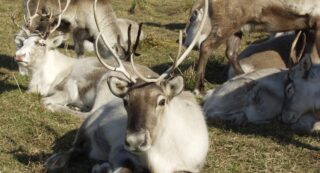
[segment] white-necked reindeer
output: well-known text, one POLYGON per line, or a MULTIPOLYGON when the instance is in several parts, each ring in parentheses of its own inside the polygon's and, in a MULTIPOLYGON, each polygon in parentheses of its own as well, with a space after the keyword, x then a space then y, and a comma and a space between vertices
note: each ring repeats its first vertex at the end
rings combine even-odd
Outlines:
MULTIPOLYGON (((49 35, 58 27, 54 27, 50 32, 43 33, 31 34, 24 42, 22 47, 16 53, 15 61, 27 68, 31 73, 31 80, 29 84, 29 92, 35 92, 45 97, 42 101, 47 108, 53 111, 61 111, 70 110, 65 107, 69 105, 81 109, 79 110, 88 111, 97 108, 114 97, 110 92, 105 91, 107 87, 107 82, 106 78, 109 73, 95 57, 88 57, 80 59, 75 59, 67 56, 59 52, 57 48, 63 40, 63 36, 57 36, 51 39, 49 35)), ((158 75, 148 68, 143 66, 138 66, 146 75, 156 76, 158 75)), ((125 65, 130 68, 130 63, 126 61, 125 65)), ((109 59, 108 62, 112 64, 116 63, 109 59)))
POLYGON ((285 86, 285 94, 283 106, 282 120, 286 123, 293 124, 293 129, 299 132, 306 133, 320 130, 320 100, 319 102, 320 90, 319 88, 320 84, 320 65, 313 65, 310 55, 307 55, 300 64, 289 71, 288 75, 288 79, 285 86))
MULTIPOLYGON (((208 59, 212 52, 216 48, 232 37, 237 37, 234 34, 241 30, 241 27, 248 25, 252 31, 259 31, 274 32, 295 30, 308 29, 315 29, 316 40, 320 36, 319 31, 320 22, 319 18, 320 14, 320 2, 311 0, 297 0, 293 1, 279 0, 270 0, 266 1, 262 0, 240 0, 236 1, 228 0, 210 0, 210 14, 208 15, 210 19, 211 31, 201 45, 197 73, 196 87, 194 91, 204 93, 204 79, 205 69, 208 59)), ((239 64, 237 51, 241 37, 239 34, 238 39, 232 39, 235 46, 229 60, 239 74, 243 72, 239 64)), ((197 13, 203 6, 204 0, 198 0, 192 8, 192 13, 197 13)), ((320 45, 317 43, 317 49, 320 53, 320 45)))
MULTIPOLYGON (((120 58, 115 54, 119 67, 113 67, 105 64, 108 69, 122 72, 123 76, 111 76, 108 81, 111 91, 123 100, 115 100, 98 110, 83 123, 78 133, 73 146, 69 151, 53 155, 46 161, 46 167, 50 170, 61 168, 76 154, 86 150, 92 158, 107 160, 112 166, 112 170, 101 170, 98 165, 92 172, 106 172, 110 171, 119 172, 125 171, 140 172, 137 168, 141 167, 152 173, 199 172, 205 160, 208 149, 208 134, 206 124, 200 108, 195 99, 193 94, 183 91, 184 86, 182 77, 176 77, 171 79, 167 79, 170 74, 187 56, 196 42, 193 42, 191 45, 167 71, 158 78, 148 78, 141 74, 135 67, 132 54, 131 59, 132 67, 139 78, 137 79, 129 74, 121 63, 120 58)), ((180 34, 180 44, 181 40, 182 34, 180 34)))
MULTIPOLYGON (((84 52, 84 50, 90 51, 94 51, 94 46, 92 42, 86 41, 92 39, 88 33, 87 30, 83 29, 77 29, 73 31, 73 37, 76 55, 77 55, 77 58, 83 58, 84 52)), ((135 22, 128 19, 121 18, 117 18, 117 23, 123 36, 124 41, 128 44, 128 38, 127 34, 129 25, 131 25, 131 41, 135 43, 136 41, 137 35, 139 28, 139 24, 135 22)), ((23 47, 23 45, 24 41, 28 38, 28 36, 24 37, 20 35, 17 35, 15 39, 16 46, 16 50, 18 50, 23 47)), ((21 75, 28 75, 28 70, 24 65, 23 63, 18 63, 19 71, 21 75)), ((144 38, 144 34, 145 33, 141 32, 140 38, 140 42, 144 38)), ((67 39, 66 35, 65 38, 59 43, 61 43, 67 39)), ((59 46, 56 43, 55 47, 59 46)))
MULTIPOLYGON (((251 72, 259 69, 268 68, 288 68, 292 65, 291 60, 292 58, 297 57, 302 53, 301 51, 303 46, 308 45, 307 50, 311 55, 313 63, 320 63, 320 58, 316 49, 314 42, 314 31, 303 32, 300 38, 301 31, 297 34, 292 33, 274 37, 262 42, 250 45, 243 51, 239 54, 240 65, 244 72, 245 73, 251 72)), ((233 66, 229 66, 228 77, 230 78, 235 77, 236 73, 233 66)))

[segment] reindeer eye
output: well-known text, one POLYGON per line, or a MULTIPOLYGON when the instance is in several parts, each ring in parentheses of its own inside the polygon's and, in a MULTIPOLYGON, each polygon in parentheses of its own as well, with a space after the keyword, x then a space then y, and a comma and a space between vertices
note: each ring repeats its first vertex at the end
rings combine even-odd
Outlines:
POLYGON ((294 88, 292 83, 291 83, 287 85, 286 90, 287 95, 289 96, 294 94, 294 88))
POLYGON ((197 11, 195 11, 190 18, 190 21, 191 23, 195 21, 197 17, 197 11))
POLYGON ((123 102, 124 106, 128 106, 128 100, 129 100, 127 96, 123 98, 123 102))
POLYGON ((165 99, 161 99, 158 103, 159 106, 164 106, 166 102, 166 100, 165 99))

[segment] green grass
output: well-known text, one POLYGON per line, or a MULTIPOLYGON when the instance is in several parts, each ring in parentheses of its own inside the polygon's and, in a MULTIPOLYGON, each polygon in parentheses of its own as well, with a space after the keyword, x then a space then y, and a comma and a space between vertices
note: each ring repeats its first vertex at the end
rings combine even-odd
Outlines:
MULTIPOLYGON (((3 0, 0 7, 0 39, 1 43, 0 50, 0 173, 8 173, 45 172, 43 166, 44 160, 54 152, 69 149, 77 129, 81 123, 81 120, 65 114, 52 113, 44 109, 40 103, 39 95, 25 93, 28 82, 28 78, 20 76, 17 71, 17 67, 12 58, 15 52, 14 35, 17 29, 10 21, 9 14, 15 11, 22 20, 21 1, 3 0), (21 87, 21 94, 15 82, 14 77, 16 77, 21 87)), ((315 134, 307 136, 300 136, 293 134, 287 126, 277 123, 266 125, 251 125, 244 127, 234 127, 232 124, 209 124, 210 138, 210 150, 203 173, 222 172, 320 172, 320 134, 315 134)), ((177 50, 178 29, 182 27, 187 17, 193 0, 147 0, 144 7, 137 6, 134 16, 127 11, 131 5, 130 0, 114 0, 113 4, 118 16, 124 17, 145 23, 144 30, 146 36, 138 52, 142 54, 137 61, 150 67, 159 72, 164 71, 170 64, 170 57, 175 57, 177 50)), ((207 88, 211 88, 222 83, 226 78, 227 62, 224 55, 224 45, 213 54, 209 62, 207 76, 207 88)), ((180 68, 185 77, 187 89, 193 89, 195 76, 194 65, 198 57, 198 52, 194 51, 189 58, 180 68)), ((77 161, 64 171, 68 172, 89 172, 92 161, 77 161)), ((242 47, 263 35, 264 34, 255 34, 245 37, 242 47)))

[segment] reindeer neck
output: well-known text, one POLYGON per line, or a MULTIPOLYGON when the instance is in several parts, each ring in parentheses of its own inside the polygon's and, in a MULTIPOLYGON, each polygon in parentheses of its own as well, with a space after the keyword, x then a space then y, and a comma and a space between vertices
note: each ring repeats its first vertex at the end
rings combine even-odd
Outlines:
POLYGON ((36 89, 39 93, 43 95, 46 95, 51 92, 49 91, 65 79, 70 73, 72 69, 72 65, 74 64, 75 59, 73 59, 64 55, 58 51, 56 50, 49 50, 46 54, 46 59, 41 62, 40 67, 35 69, 32 73, 32 78, 31 83, 36 89))

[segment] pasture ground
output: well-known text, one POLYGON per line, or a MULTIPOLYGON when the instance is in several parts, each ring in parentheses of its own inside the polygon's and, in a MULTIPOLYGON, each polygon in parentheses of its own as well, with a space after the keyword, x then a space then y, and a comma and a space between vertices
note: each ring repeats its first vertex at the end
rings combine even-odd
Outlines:
MULTIPOLYGON (((10 20, 10 13, 17 13, 21 22, 22 20, 21 1, 1 0, 0 13, 0 129, 0 173, 24 173, 29 172, 36 173, 45 172, 43 166, 44 160, 54 152, 68 149, 82 120, 64 114, 52 113, 44 109, 40 103, 40 96, 26 93, 28 78, 18 74, 16 65, 12 58, 15 52, 14 37, 17 29, 10 20), (22 93, 20 93, 15 81, 15 76, 20 86, 22 93)), ((238 127, 228 124, 215 124, 209 126, 210 136, 210 151, 202 173, 223 172, 320 172, 320 135, 316 134, 305 136, 300 136, 292 133, 288 127, 279 123, 268 125, 251 125, 244 127, 238 127)), ((193 0, 146 0, 147 4, 137 5, 136 14, 132 15, 127 12, 132 0, 112 0, 118 16, 128 18, 145 23, 144 30, 146 37, 142 43, 139 51, 142 55, 138 57, 137 61, 150 67, 161 74, 170 64, 170 57, 175 57, 177 50, 178 29, 183 29, 193 0)), ((207 88, 212 88, 226 80, 227 62, 224 55, 224 45, 212 55, 207 70, 207 88)), ((187 90, 194 87, 194 65, 198 57, 198 52, 194 51, 189 59, 180 67, 186 80, 187 90)), ((88 172, 93 162, 79 160, 68 167, 65 172, 88 172)), ((243 47, 254 40, 262 37, 266 34, 251 34, 250 37, 246 36, 243 42, 243 47)), ((73 56, 72 50, 66 52, 73 56)))

